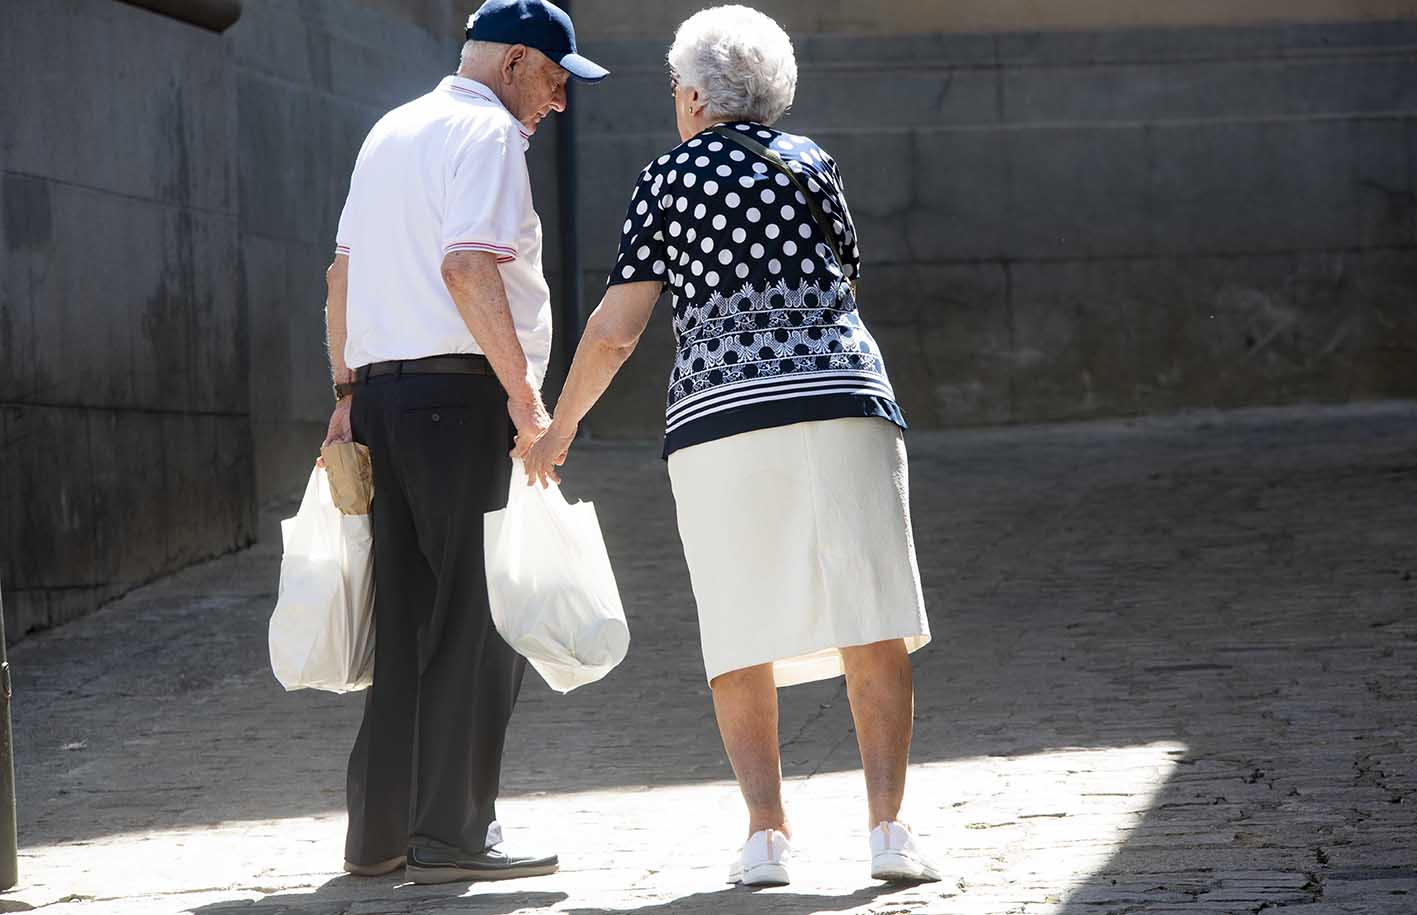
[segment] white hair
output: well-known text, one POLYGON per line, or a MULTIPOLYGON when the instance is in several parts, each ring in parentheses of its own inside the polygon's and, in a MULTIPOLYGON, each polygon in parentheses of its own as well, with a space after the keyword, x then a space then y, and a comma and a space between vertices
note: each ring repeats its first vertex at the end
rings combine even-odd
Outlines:
POLYGON ((776 21, 759 11, 740 5, 724 5, 703 10, 681 23, 667 59, 680 84, 696 88, 706 98, 708 115, 723 120, 749 120, 768 125, 779 119, 793 103, 797 80, 797 67, 791 39, 776 21))
POLYGON ((506 49, 507 45, 479 40, 466 40, 462 47, 460 57, 459 69, 463 70, 493 59, 506 49))

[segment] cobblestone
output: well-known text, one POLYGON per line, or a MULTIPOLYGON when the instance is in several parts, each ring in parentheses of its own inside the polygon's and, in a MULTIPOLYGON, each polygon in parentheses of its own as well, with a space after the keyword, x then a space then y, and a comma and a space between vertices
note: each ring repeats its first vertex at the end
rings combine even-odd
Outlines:
POLYGON ((282 692, 266 668, 265 625, 274 597, 280 550, 271 525, 290 505, 268 512, 262 545, 149 586, 87 619, 23 642, 14 650, 22 886, 0 898, 0 913, 37 909, 48 915, 351 915, 564 912, 586 915, 736 912, 1006 913, 1375 915, 1417 912, 1417 405, 1381 404, 911 435, 912 501, 935 642, 917 657, 917 732, 907 814, 949 875, 945 883, 895 890, 867 877, 863 793, 848 709, 839 680, 783 691, 784 766, 798 849, 792 887, 751 893, 721 883, 744 823, 715 727, 698 652, 696 622, 663 466, 650 446, 581 444, 567 469, 567 493, 596 500, 632 626, 631 657, 605 681, 562 698, 530 678, 511 733, 500 813, 512 841, 561 852, 562 874, 494 886, 428 888, 341 876, 343 764, 359 716, 360 698, 282 692))

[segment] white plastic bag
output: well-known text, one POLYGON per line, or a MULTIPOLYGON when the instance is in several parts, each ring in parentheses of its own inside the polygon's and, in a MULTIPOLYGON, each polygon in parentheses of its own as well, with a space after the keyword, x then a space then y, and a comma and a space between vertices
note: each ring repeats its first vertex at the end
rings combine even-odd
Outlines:
POLYGON ((311 475, 297 515, 281 522, 284 550, 277 603, 269 625, 269 649, 274 676, 288 690, 312 688, 340 693, 363 689, 372 684, 374 651, 372 534, 369 515, 345 515, 334 505, 325 469, 316 467, 311 475))
POLYGON ((512 648, 523 655, 553 689, 563 693, 602 678, 625 658, 630 635, 593 504, 585 502, 569 505, 556 485, 528 487, 524 464, 515 460, 507 508, 484 515, 486 573, 491 613, 495 627, 512 648))

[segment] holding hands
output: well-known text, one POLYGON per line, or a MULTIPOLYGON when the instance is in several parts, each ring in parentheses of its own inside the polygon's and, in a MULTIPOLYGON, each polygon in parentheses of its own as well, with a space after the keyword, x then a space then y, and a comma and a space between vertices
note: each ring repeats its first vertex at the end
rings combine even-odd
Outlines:
POLYGON ((512 458, 524 459, 528 451, 543 435, 551 425, 551 419, 536 389, 531 389, 530 396, 518 399, 510 399, 508 403, 509 416, 516 429, 512 458))
POLYGON ((565 463, 569 448, 578 430, 577 424, 563 422, 558 419, 551 422, 545 431, 523 455, 529 485, 539 484, 544 488, 550 483, 560 484, 560 478, 555 469, 565 463))

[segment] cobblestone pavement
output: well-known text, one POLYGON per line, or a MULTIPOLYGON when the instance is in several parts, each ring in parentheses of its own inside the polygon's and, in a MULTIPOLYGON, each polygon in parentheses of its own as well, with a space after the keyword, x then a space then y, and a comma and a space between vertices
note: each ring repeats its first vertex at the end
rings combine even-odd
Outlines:
POLYGON ((605 681, 562 698, 529 677, 509 748, 501 814, 511 841, 561 852, 562 874, 489 886, 429 888, 341 876, 343 764, 359 716, 360 698, 281 692, 266 669, 265 630, 278 574, 277 542, 194 568, 137 592, 88 619, 22 643, 14 652, 22 886, 0 898, 0 913, 40 909, 45 915, 511 913, 551 909, 585 915, 688 913, 1258 913, 1417 913, 1417 404, 1375 404, 910 436, 918 546, 936 642, 916 656, 919 709, 907 814, 949 875, 944 883, 897 890, 868 879, 863 794, 848 709, 839 680, 783 691, 784 761, 799 853, 791 887, 752 893, 721 882, 745 822, 715 730, 698 652, 695 618, 663 466, 649 446, 579 445, 567 470, 567 492, 596 500, 635 636, 629 659, 605 681))

